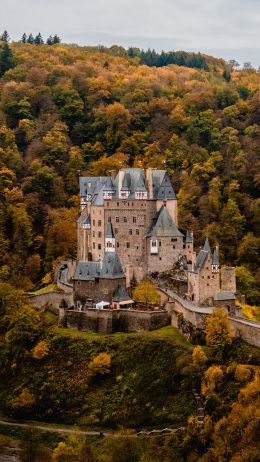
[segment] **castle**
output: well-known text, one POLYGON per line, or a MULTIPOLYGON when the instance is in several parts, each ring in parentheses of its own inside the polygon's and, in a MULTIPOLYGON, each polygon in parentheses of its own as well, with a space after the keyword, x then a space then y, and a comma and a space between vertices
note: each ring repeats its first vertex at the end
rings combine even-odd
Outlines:
POLYGON ((193 248, 193 235, 191 231, 178 228, 177 199, 167 171, 149 168, 145 171, 139 168, 125 168, 115 172, 111 172, 110 176, 80 178, 80 202, 81 214, 77 221, 78 250, 77 265, 73 280, 75 305, 79 307, 85 304, 93 305, 101 301, 117 308, 124 306, 130 307, 132 302, 126 291, 133 279, 139 281, 152 274, 157 274, 170 269, 181 257, 185 259, 187 279, 187 298, 197 305, 212 305, 233 303, 235 299, 236 284, 234 268, 219 268, 218 248, 212 250, 207 238, 203 249, 196 255, 193 248))

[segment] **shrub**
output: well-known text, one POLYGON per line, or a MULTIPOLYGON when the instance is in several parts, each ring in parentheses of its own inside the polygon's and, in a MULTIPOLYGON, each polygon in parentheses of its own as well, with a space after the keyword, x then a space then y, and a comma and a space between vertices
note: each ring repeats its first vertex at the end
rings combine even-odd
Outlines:
POLYGON ((32 351, 32 354, 33 358, 37 359, 41 359, 48 355, 49 349, 47 342, 43 340, 43 341, 38 342, 35 346, 32 351))
POLYGON ((235 373, 235 379, 240 382, 246 382, 250 380, 251 378, 251 369, 246 365, 238 364, 240 365, 237 365, 235 373))

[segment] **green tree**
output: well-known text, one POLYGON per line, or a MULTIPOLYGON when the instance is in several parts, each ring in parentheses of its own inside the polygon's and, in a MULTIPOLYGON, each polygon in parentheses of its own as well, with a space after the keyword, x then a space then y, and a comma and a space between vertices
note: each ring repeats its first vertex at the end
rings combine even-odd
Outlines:
POLYGON ((13 68, 15 64, 14 63, 14 59, 13 54, 11 49, 6 41, 3 41, 5 42, 1 45, 0 46, 0 77, 4 75, 6 71, 13 68))

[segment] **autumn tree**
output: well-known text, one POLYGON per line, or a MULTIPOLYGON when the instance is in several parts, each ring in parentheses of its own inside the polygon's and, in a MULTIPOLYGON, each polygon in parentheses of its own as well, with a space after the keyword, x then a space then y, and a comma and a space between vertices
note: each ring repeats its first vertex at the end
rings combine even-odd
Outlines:
POLYGON ((133 291, 133 299, 138 302, 147 304, 150 303, 160 303, 160 296, 157 289, 151 281, 145 280, 143 281, 142 281, 137 285, 133 291))
POLYGON ((215 350, 223 350, 224 348, 232 343, 232 338, 233 336, 229 320, 228 320, 226 311, 222 308, 216 308, 211 315, 207 317, 206 324, 206 341, 207 345, 212 347, 215 350))
POLYGON ((201 346, 199 346, 199 345, 195 347, 192 354, 192 360, 193 364, 199 368, 199 369, 203 369, 208 359, 201 346))

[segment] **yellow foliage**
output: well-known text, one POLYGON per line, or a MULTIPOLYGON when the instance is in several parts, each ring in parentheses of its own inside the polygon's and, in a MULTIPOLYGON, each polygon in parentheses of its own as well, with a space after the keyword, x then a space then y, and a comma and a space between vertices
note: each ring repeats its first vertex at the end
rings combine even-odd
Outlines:
POLYGON ((226 345, 232 344, 232 338, 233 336, 229 320, 228 320, 226 311, 222 308, 216 308, 211 316, 208 317, 206 321, 206 341, 207 345, 217 348, 222 348, 226 345))
POLYGON ((51 272, 48 272, 42 279, 42 283, 45 284, 50 284, 52 281, 52 276, 51 272))
POLYGON ((250 380, 251 376, 251 369, 249 366, 240 364, 236 366, 235 376, 236 380, 240 382, 246 382, 250 380))
POLYGON ((47 342, 43 340, 43 341, 38 342, 35 346, 32 351, 32 354, 33 358, 37 359, 41 359, 48 355, 49 349, 47 342))
POLYGON ((215 388, 219 386, 222 381, 223 377, 223 372, 220 366, 212 366, 208 368, 204 375, 206 385, 210 390, 214 390, 215 388))
POLYGON ((16 398, 12 400, 11 404, 13 409, 24 409, 32 406, 35 402, 35 398, 33 394, 26 388, 23 388, 20 393, 16 398))
POLYGON ((104 352, 100 353, 100 354, 93 358, 94 359, 90 362, 88 367, 90 372, 93 374, 102 374, 100 375, 106 374, 110 372, 111 360, 111 356, 104 352))
POLYGON ((203 350, 201 346, 199 346, 199 345, 195 347, 192 354, 192 361, 194 365, 200 367, 200 368, 204 366, 207 360, 207 357, 203 350))
POLYGON ((241 306, 242 308, 242 312, 243 316, 249 319, 260 321, 260 307, 258 306, 251 306, 246 304, 242 304, 241 306))
POLYGON ((147 280, 148 281, 143 281, 139 283, 133 292, 133 297, 135 301, 146 303, 160 303, 160 296, 154 284, 151 282, 147 280))
POLYGON ((53 452, 52 459, 53 462, 61 462, 69 460, 68 458, 72 456, 72 449, 65 443, 64 442, 60 442, 53 452))

